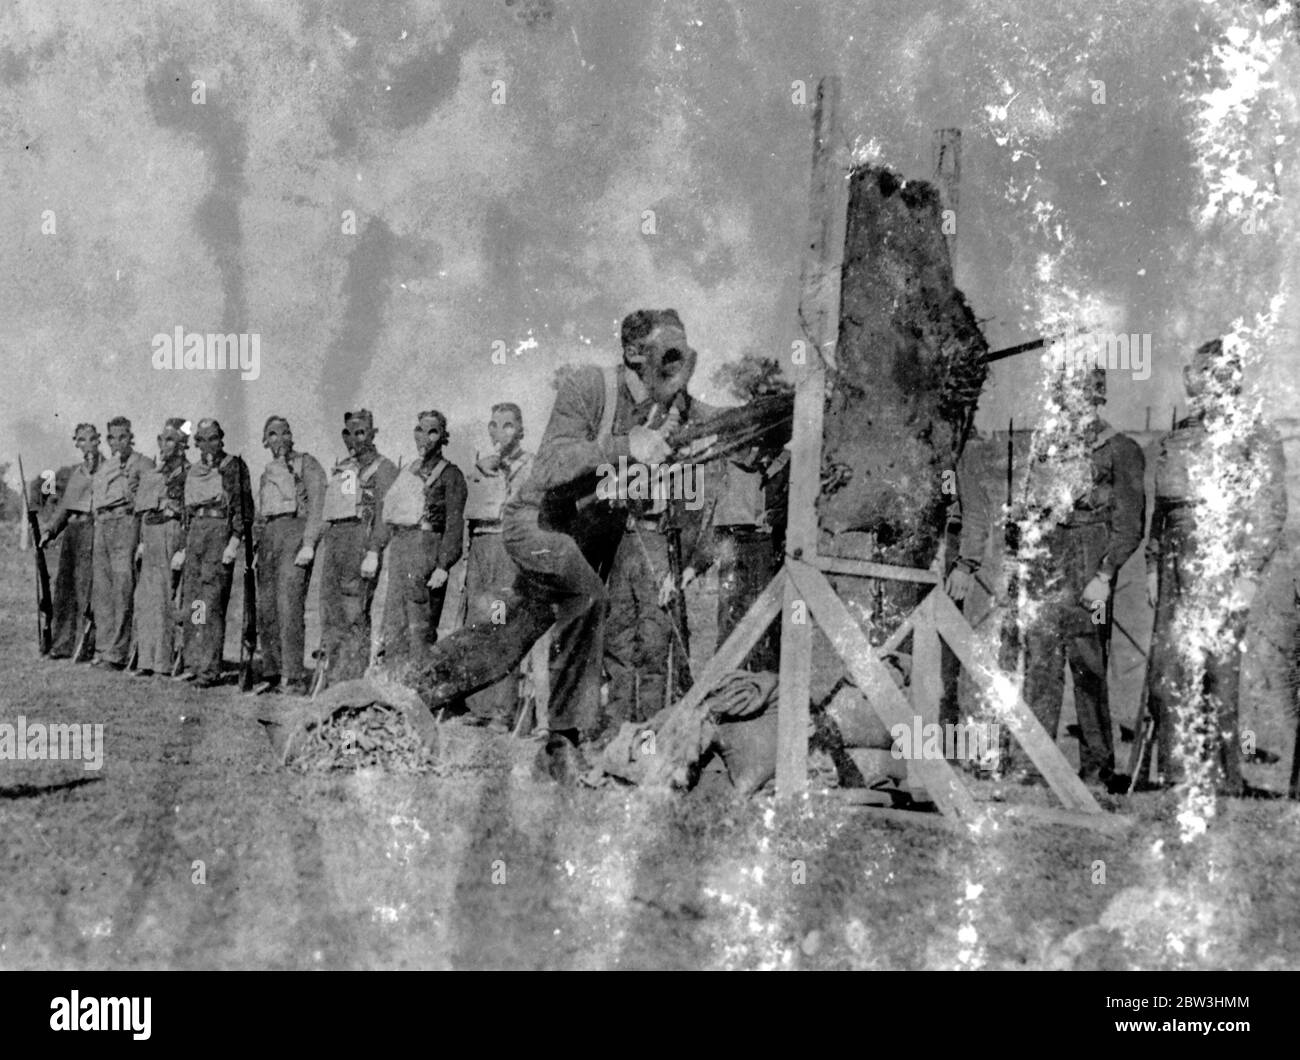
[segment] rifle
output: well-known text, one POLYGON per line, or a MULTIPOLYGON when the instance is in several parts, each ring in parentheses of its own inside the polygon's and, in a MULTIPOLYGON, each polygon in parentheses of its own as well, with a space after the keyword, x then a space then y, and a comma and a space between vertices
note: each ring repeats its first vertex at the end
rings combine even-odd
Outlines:
POLYGON ((20 454, 18 459, 22 493, 22 501, 34 549, 36 572, 38 645, 41 656, 50 654, 52 646, 52 628, 53 612, 52 597, 49 573, 41 543, 41 531, 37 515, 30 505, 22 459, 20 454))
POLYGON ((254 686, 253 663, 257 640, 256 605, 256 577, 254 569, 253 521, 251 479, 247 464, 240 458, 240 482, 243 544, 244 549, 243 590, 243 619, 241 635, 239 688, 243 692, 250 692, 254 686))
POLYGON ((93 645, 95 630, 95 626, 92 603, 88 599, 83 615, 84 623, 72 657, 74 663, 85 661, 87 647, 93 645))
POLYGON ((677 501, 669 500, 666 511, 664 532, 667 546, 670 575, 674 591, 670 604, 673 635, 669 642, 667 681, 667 697, 671 701, 691 688, 689 632, 686 600, 682 583, 683 567, 682 534, 677 501))
POLYGON ((184 655, 184 638, 185 626, 183 622, 178 622, 182 612, 182 597, 183 571, 171 571, 171 597, 174 611, 173 626, 173 641, 171 675, 176 678, 183 671, 184 655))
POLYGON ((683 460, 693 463, 702 463, 756 446, 776 452, 790 440, 793 420, 793 395, 777 395, 757 399, 743 406, 727 409, 701 422, 689 422, 671 433, 668 440, 674 451, 673 460, 683 460))

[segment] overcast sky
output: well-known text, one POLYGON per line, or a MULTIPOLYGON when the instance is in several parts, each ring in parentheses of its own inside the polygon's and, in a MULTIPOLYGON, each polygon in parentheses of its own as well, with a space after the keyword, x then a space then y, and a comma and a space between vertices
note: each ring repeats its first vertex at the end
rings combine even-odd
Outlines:
MULTIPOLYGON (((127 414, 148 454, 163 417, 216 415, 228 426, 228 446, 261 467, 260 424, 273 411, 290 416, 300 448, 337 457, 342 411, 363 404, 376 411, 383 452, 411 457, 414 414, 431 406, 449 413, 456 458, 482 443, 490 404, 518 401, 534 443, 543 429, 558 363, 617 357, 617 320, 636 306, 676 306, 701 357, 697 393, 718 400, 709 378, 718 364, 747 350, 784 356, 797 333, 798 276, 806 220, 814 81, 824 72, 843 76, 845 123, 860 152, 912 178, 929 178, 933 129, 963 129, 956 275, 994 348, 1031 339, 1065 307, 1089 305, 1112 330, 1151 336, 1151 378, 1112 372, 1110 418, 1121 427, 1166 423, 1191 346, 1268 307, 1296 270, 1294 209, 1274 195, 1297 180, 1294 97, 1276 85, 1299 84, 1295 26, 1263 21, 1267 3, 935 2, 724 3, 719 0, 566 0, 197 2, 9 0, 0 11, 0 303, 3 307, 0 460, 21 449, 30 468, 73 462, 72 425, 127 414), (153 338, 176 330, 258 334, 261 375, 155 370, 153 338)), ((1253 374, 1274 415, 1296 415, 1296 308, 1287 304, 1253 374)), ((982 429, 1032 420, 1040 364, 1025 358, 998 366, 980 408, 982 429)))

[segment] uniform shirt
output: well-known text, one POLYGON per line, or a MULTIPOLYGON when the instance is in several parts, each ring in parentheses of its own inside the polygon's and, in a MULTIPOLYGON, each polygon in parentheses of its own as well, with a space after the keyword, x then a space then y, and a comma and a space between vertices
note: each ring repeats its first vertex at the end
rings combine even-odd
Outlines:
POLYGON ((93 512, 92 493, 92 475, 84 462, 74 466, 69 474, 53 521, 49 530, 51 536, 57 536, 66 526, 73 514, 88 514, 93 512))
POLYGON ((143 454, 133 451, 124 458, 112 455, 101 461, 99 467, 92 477, 92 497, 96 511, 120 510, 124 507, 132 511, 142 471, 154 468, 154 462, 143 454))
MULTIPOLYGON (((323 510, 326 485, 326 474, 320 462, 309 453, 295 451, 289 454, 288 464, 291 472, 295 463, 301 463, 301 473, 294 476, 297 501, 297 517, 305 518, 302 542, 303 547, 315 548, 323 531, 323 510)), ((268 474, 269 466, 263 472, 259 481, 259 497, 268 474)), ((260 518, 264 521, 265 513, 259 513, 260 518)))
MULTIPOLYGON (((1239 484, 1216 483, 1212 488, 1227 489, 1243 504, 1234 514, 1233 539, 1228 543, 1234 557, 1237 576, 1259 574, 1280 544, 1288 507, 1285 485, 1285 457, 1280 435, 1269 425, 1257 424, 1243 439, 1233 441, 1230 451, 1224 454, 1229 466, 1241 469, 1245 477, 1239 484)), ((1166 528, 1175 519, 1195 518, 1197 455, 1206 451, 1211 441, 1203 415, 1186 418, 1161 439, 1155 466, 1155 500, 1146 552, 1148 571, 1155 571, 1159 565, 1166 528)))
POLYGON ((633 424, 633 412, 645 404, 644 389, 633 373, 621 370, 614 421, 609 438, 598 439, 605 397, 605 381, 602 369, 594 365, 584 365, 561 373, 554 406, 529 474, 513 497, 507 501, 502 514, 525 508, 540 509, 548 492, 560 493, 573 500, 595 492, 598 468, 603 464, 617 466, 619 457, 629 457, 628 434, 633 424))
MULTIPOLYGON (((483 512, 482 517, 471 517, 471 525, 483 522, 500 521, 505 503, 517 493, 530 474, 535 457, 532 453, 517 446, 510 455, 502 457, 500 467, 495 471, 486 471, 480 466, 481 455, 477 455, 474 466, 466 477, 468 494, 467 507, 474 508, 474 495, 480 491, 486 495, 494 488, 504 496, 494 513, 483 512)), ((478 506, 481 510, 486 506, 480 501, 478 506)))
MULTIPOLYGON (((1145 459, 1139 446, 1128 436, 1115 431, 1103 422, 1099 422, 1089 453, 1089 481, 1063 520, 1053 531, 1053 537, 1080 526, 1102 524, 1107 529, 1106 544, 1093 573, 1112 580, 1143 540, 1145 516, 1145 459)), ((1041 463, 1032 473, 1051 476, 1057 473, 1050 463, 1041 463)))
MULTIPOLYGON (((254 507, 251 491, 251 483, 246 466, 242 459, 231 454, 224 454, 218 466, 223 494, 222 501, 202 505, 185 507, 184 524, 188 530, 194 512, 198 507, 209 508, 224 506, 228 535, 243 540, 243 519, 246 511, 252 519, 254 507)), ((187 471, 186 478, 196 470, 192 464, 187 471)))
MULTIPOLYGON (((424 490, 424 505, 421 521, 430 525, 432 532, 441 534, 436 565, 438 569, 449 570, 459 559, 463 549, 464 525, 464 511, 467 492, 465 477, 457 465, 447 462, 436 479, 430 484, 427 478, 444 458, 440 451, 425 457, 414 470, 426 482, 424 490)), ((373 540, 377 543, 376 551, 382 550, 391 538, 393 527, 384 521, 381 502, 373 540)))
POLYGON ((335 469, 354 469, 357 473, 357 487, 360 492, 358 508, 360 517, 369 528, 366 550, 380 552, 387 539, 382 521, 377 516, 384 496, 396 477, 399 470, 392 461, 372 450, 367 455, 364 467, 351 455, 335 464, 335 469), (367 477, 365 473, 373 466, 375 470, 367 477))

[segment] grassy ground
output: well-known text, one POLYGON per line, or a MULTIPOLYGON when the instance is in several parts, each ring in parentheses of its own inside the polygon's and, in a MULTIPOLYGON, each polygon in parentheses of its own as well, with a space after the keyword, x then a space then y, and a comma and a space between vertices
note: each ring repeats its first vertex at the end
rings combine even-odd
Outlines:
MULTIPOLYGON (((1139 796, 1125 808, 1133 823, 1122 839, 1060 826, 1000 823, 962 834, 880 821, 821 792, 780 810, 769 795, 739 803, 717 773, 689 795, 657 802, 628 789, 561 791, 530 779, 532 743, 467 732, 445 742, 436 775, 399 775, 377 770, 306 776, 276 768, 249 700, 230 687, 204 692, 163 679, 140 680, 36 657, 31 614, 30 555, 0 549, 0 721, 103 723, 105 751, 102 770, 86 770, 80 762, 0 762, 0 968, 439 968, 456 967, 601 968, 1300 967, 1300 806, 1283 800, 1220 804, 1205 833, 1184 841, 1174 796, 1139 796)), ((1281 786, 1282 765, 1255 780, 1281 786)), ((1015 789, 1006 798, 1046 800, 1042 793, 1015 789)))

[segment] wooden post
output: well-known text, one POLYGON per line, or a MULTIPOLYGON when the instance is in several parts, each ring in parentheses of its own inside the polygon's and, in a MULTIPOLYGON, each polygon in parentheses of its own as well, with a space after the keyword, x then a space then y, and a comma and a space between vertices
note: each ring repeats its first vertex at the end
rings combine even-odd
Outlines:
POLYGON ((961 170, 961 130, 957 128, 944 128, 934 130, 932 145, 934 179, 939 188, 944 209, 952 211, 952 225, 947 224, 947 216, 942 230, 946 237, 950 261, 955 276, 957 239, 956 220, 959 209, 959 185, 961 170))
MULTIPOLYGON (((839 115, 840 79, 830 75, 819 82, 816 102, 808 247, 803 264, 800 318, 808 346, 795 365, 796 384, 789 494, 789 513, 786 545, 787 555, 811 561, 816 555, 818 538, 817 502, 820 490, 823 422, 826 388, 826 363, 833 365, 839 325, 839 292, 848 196, 847 169, 839 115)), ((783 584, 783 614, 779 672, 778 750, 776 783, 778 796, 802 794, 807 784, 807 742, 812 646, 812 622, 807 605, 788 576, 783 584)))
MULTIPOLYGON (((932 617, 928 596, 916 610, 912 646, 911 678, 909 690, 912 708, 920 721, 919 731, 929 724, 941 725, 940 708, 943 692, 942 667, 940 639, 932 617)), ((920 797, 916 789, 924 786, 920 774, 913 762, 908 764, 909 784, 915 797, 920 797)), ((921 755, 921 749, 913 746, 913 756, 921 755)), ((943 754, 947 757, 947 745, 945 740, 943 754)))

